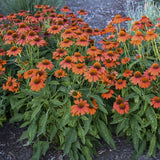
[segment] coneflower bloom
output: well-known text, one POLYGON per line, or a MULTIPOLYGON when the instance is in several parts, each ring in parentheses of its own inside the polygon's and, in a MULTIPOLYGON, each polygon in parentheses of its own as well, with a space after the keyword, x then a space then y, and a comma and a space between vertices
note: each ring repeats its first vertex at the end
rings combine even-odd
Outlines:
POLYGON ((105 67, 102 67, 100 63, 98 62, 96 62, 93 64, 94 65, 89 68, 93 68, 97 69, 97 70, 99 74, 103 74, 105 71, 105 67))
POLYGON ((4 56, 6 54, 6 50, 5 52, 1 47, 0 50, 0 56, 4 56))
POLYGON ((8 90, 12 92, 17 92, 20 86, 20 85, 14 77, 12 80, 12 77, 8 77, 8 79, 6 83, 4 84, 3 85, 3 90, 8 90))
POLYGON ((55 71, 54 76, 58 78, 61 78, 66 76, 67 74, 63 69, 62 71, 62 67, 61 69, 55 71))
POLYGON ((137 31, 136 33, 131 39, 130 43, 134 45, 135 46, 136 45, 140 45, 144 39, 144 37, 141 31, 137 31))
POLYGON ((66 48, 71 46, 71 44, 72 46, 74 42, 68 39, 65 39, 59 43, 60 47, 62 48, 66 48))
POLYGON ((150 72, 148 68, 144 73, 144 76, 149 78, 149 80, 152 80, 150 81, 155 80, 157 79, 156 76, 151 74, 151 70, 150 72))
POLYGON ((0 66, 4 65, 8 62, 6 60, 0 59, 0 66))
POLYGON ((50 27, 50 29, 49 27, 47 31, 50 33, 56 35, 54 34, 59 34, 61 31, 62 29, 63 28, 57 25, 54 25, 50 27))
POLYGON ((33 38, 29 43, 31 46, 36 45, 39 47, 42 46, 42 47, 48 44, 47 43, 44 39, 43 39, 37 36, 38 37, 33 38))
POLYGON ((53 52, 53 57, 51 58, 58 60, 60 59, 58 58, 61 58, 67 55, 67 51, 65 49, 59 48, 58 49, 57 48, 55 52, 53 52))
POLYGON ((126 20, 122 17, 120 16, 122 15, 117 15, 112 19, 112 23, 115 24, 119 24, 125 21, 126 20))
POLYGON ((81 62, 84 62, 85 61, 85 57, 82 55, 80 54, 82 53, 77 52, 76 51, 72 57, 72 61, 75 62, 79 62, 77 61, 81 62))
POLYGON ((73 90, 72 89, 69 93, 72 97, 77 99, 81 97, 82 97, 82 95, 79 91, 73 90))
POLYGON ((64 6, 64 7, 60 9, 63 13, 70 12, 71 10, 67 7, 69 6, 64 6))
POLYGON ((37 37, 38 36, 36 32, 32 30, 30 30, 27 34, 26 40, 27 39, 29 41, 30 41, 37 37))
POLYGON ((102 47, 102 49, 104 49, 108 50, 113 49, 114 45, 113 46, 113 42, 109 41, 104 41, 103 43, 101 42, 102 41, 98 42, 103 44, 102 47))
POLYGON ((66 56, 68 57, 65 57, 63 61, 60 62, 61 67, 65 69, 67 69, 65 68, 71 69, 73 65, 72 58, 70 56, 66 56))
POLYGON ((4 15, 0 14, 0 21, 6 20, 7 19, 4 15))
POLYGON ((79 14, 83 16, 87 14, 88 14, 88 12, 82 9, 81 8, 78 12, 77 10, 77 14, 79 14))
POLYGON ((124 42, 130 38, 131 38, 131 35, 128 33, 124 31, 120 31, 118 35, 117 41, 120 42, 124 42))
POLYGON ((94 82, 99 81, 100 77, 101 77, 97 69, 94 68, 90 68, 89 71, 84 74, 85 78, 86 79, 90 82, 94 82))
POLYGON ((22 48, 20 47, 13 46, 10 50, 7 51, 7 54, 10 58, 11 55, 16 56, 22 52, 22 48))
POLYGON ((119 58, 119 54, 115 54, 112 50, 107 51, 104 55, 105 59, 107 59, 117 61, 119 58))
POLYGON ((31 80, 29 84, 31 86, 31 90, 35 91, 39 91, 40 89, 45 87, 45 83, 44 82, 40 77, 38 74, 37 76, 33 76, 31 79, 31 80))
POLYGON ((145 23, 149 21, 150 19, 145 15, 143 15, 139 21, 143 23, 145 23))
POLYGON ((130 78, 130 81, 134 84, 136 85, 137 84, 141 81, 142 75, 143 74, 139 71, 136 71, 134 74, 134 76, 130 78))
POLYGON ((41 63, 40 61, 37 65, 37 69, 38 68, 42 70, 46 70, 45 69, 51 70, 54 66, 50 60, 46 59, 44 59, 44 61, 43 59, 41 63))
POLYGON ((76 63, 78 64, 73 64, 72 71, 76 74, 77 74, 81 75, 87 71, 87 65, 86 67, 85 63, 76 63))
POLYGON ((133 71, 133 70, 126 69, 124 73, 123 74, 124 77, 129 78, 131 75, 132 77, 133 71))
POLYGON ((149 31, 148 29, 146 36, 145 34, 145 39, 146 41, 150 41, 154 39, 158 38, 158 34, 153 32, 155 31, 154 30, 156 29, 150 29, 149 31))
POLYGON ((76 115, 81 116, 79 115, 83 115, 87 113, 88 115, 89 111, 89 108, 88 110, 89 105, 86 100, 80 99, 81 100, 78 99, 74 101, 75 105, 72 105, 71 110, 72 116, 76 115))
POLYGON ((101 50, 96 54, 95 58, 94 56, 95 61, 101 62, 105 61, 104 53, 105 55, 106 51, 105 50, 101 50))
POLYGON ((116 96, 116 100, 113 105, 113 108, 120 114, 128 113, 129 109, 129 103, 126 101, 124 101, 124 97, 123 99, 119 94, 117 98, 116 96))
POLYGON ((109 91, 105 93, 103 93, 101 94, 102 98, 108 99, 112 97, 114 92, 112 89, 109 89, 109 91))
POLYGON ((16 44, 21 45, 23 46, 27 44, 28 42, 26 36, 27 38, 26 34, 24 34, 22 33, 16 43, 16 44))
POLYGON ((124 64, 128 63, 130 60, 130 58, 128 57, 123 58, 125 59, 121 59, 121 63, 124 64))
POLYGON ((117 80, 115 84, 115 88, 120 90, 124 88, 126 88, 127 85, 126 80, 118 79, 120 80, 117 80))
POLYGON ((156 96, 157 97, 153 97, 151 100, 151 105, 155 108, 160 108, 160 97, 156 96))
POLYGON ((116 67, 116 64, 114 60, 106 59, 103 63, 105 66, 106 67, 110 68, 115 67, 116 67))
POLYGON ((79 29, 77 29, 74 33, 73 38, 77 38, 84 37, 87 35, 79 29))
POLYGON ((61 35, 62 38, 64 39, 68 38, 72 38, 74 34, 72 30, 70 29, 66 29, 61 35))
POLYGON ((135 21, 131 30, 132 31, 137 31, 142 28, 142 24, 138 21, 135 21))
POLYGON ((147 88, 151 85, 150 81, 148 77, 142 76, 140 82, 138 83, 139 85, 139 87, 143 88, 147 88))
POLYGON ((98 28, 95 28, 93 31, 92 35, 95 36, 99 36, 100 34, 100 32, 98 28))
POLYGON ((36 76, 40 76, 38 77, 44 81, 47 79, 47 74, 45 70, 36 70, 35 73, 36 76))
POLYGON ((109 32, 113 33, 116 32, 116 27, 112 24, 108 24, 108 25, 105 29, 105 33, 111 33, 109 32))
POLYGON ((151 73, 151 75, 158 76, 160 73, 160 67, 158 63, 153 63, 151 67, 150 66, 149 70, 151 73))
POLYGON ((88 46, 89 44, 89 42, 86 37, 81 37, 77 40, 76 45, 81 46, 88 46))
POLYGON ((26 70, 28 71, 24 72, 24 76, 23 74, 25 80, 26 79, 33 77, 35 74, 36 76, 36 73, 37 69, 29 69, 31 70, 26 70))
POLYGON ((20 23, 19 26, 18 30, 17 28, 18 33, 24 33, 28 31, 29 29, 29 27, 24 23, 20 23))
POLYGON ((5 34, 3 38, 4 40, 8 40, 12 39, 12 34, 15 32, 12 30, 8 30, 6 34, 5 34))
POLYGON ((92 47, 87 49, 87 54, 91 55, 92 56, 96 56, 100 50, 94 46, 90 46, 92 47))

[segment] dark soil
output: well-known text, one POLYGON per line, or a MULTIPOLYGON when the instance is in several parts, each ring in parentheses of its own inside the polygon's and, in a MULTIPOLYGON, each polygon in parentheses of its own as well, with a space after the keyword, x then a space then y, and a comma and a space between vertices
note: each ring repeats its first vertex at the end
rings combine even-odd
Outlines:
MULTIPOLYGON (((86 10, 88 13, 88 15, 84 16, 84 21, 89 23, 89 25, 93 28, 98 28, 100 29, 105 28, 108 23, 116 14, 120 14, 125 17, 126 0, 67 0, 64 5, 67 5, 75 14, 78 10, 82 9, 86 10)), ((31 157, 33 152, 32 150, 32 146, 24 147, 25 141, 20 141, 18 140, 20 137, 24 129, 20 129, 18 124, 13 126, 7 123, 5 123, 3 128, 0 128, 0 160, 30 160, 31 157)), ((131 160, 132 153, 134 152, 133 145, 124 138, 120 138, 114 137, 116 145, 116 149, 114 150, 104 143, 104 147, 99 149, 98 150, 98 157, 92 158, 95 160, 131 160)), ((55 147, 51 147, 51 148, 46 154, 46 156, 42 157, 41 160, 66 160, 70 159, 67 156, 63 157, 61 151, 56 151, 55 147)), ((146 154, 142 155, 138 160, 160 160, 160 151, 158 151, 157 156, 157 158, 147 158, 146 154)), ((136 3, 139 0, 135 0, 135 5, 136 3)))

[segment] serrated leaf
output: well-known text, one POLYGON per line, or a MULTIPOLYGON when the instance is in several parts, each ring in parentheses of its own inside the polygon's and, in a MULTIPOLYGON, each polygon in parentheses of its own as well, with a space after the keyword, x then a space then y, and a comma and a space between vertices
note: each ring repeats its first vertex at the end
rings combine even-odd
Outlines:
POLYGON ((33 120, 40 111, 42 106, 42 104, 40 105, 36 106, 38 105, 34 105, 35 107, 31 116, 31 122, 33 120))
POLYGON ((42 155, 46 155, 45 154, 49 148, 49 142, 47 141, 42 141, 40 142, 42 155))
POLYGON ((82 148, 82 152, 83 154, 86 158, 86 160, 92 160, 92 158, 90 154, 89 148, 87 146, 83 146, 82 148))
POLYGON ((122 122, 118 124, 116 130, 116 134, 118 135, 125 127, 129 125, 128 122, 129 124, 128 119, 123 119, 123 121, 120 121, 122 122))
POLYGON ((106 142, 112 147, 115 148, 115 144, 110 131, 107 127, 105 123, 99 119, 97 121, 97 128, 99 132, 99 133, 101 136, 102 137, 103 137, 106 142))
POLYGON ((140 89, 139 88, 135 86, 131 86, 131 89, 136 93, 141 96, 141 94, 142 94, 140 89))
POLYGON ((152 155, 154 152, 154 150, 156 146, 156 136, 154 135, 151 137, 149 149, 147 156, 152 156, 152 155))
POLYGON ((122 116, 118 116, 120 117, 115 117, 117 118, 113 120, 110 124, 116 124, 122 122, 125 118, 122 116))
POLYGON ((9 123, 19 122, 23 120, 24 118, 24 114, 20 114, 19 113, 15 114, 11 119, 10 117, 9 123))
POLYGON ((155 132, 157 129, 157 116, 153 108, 152 107, 148 107, 146 111, 146 116, 147 118, 151 124, 152 131, 155 132))
POLYGON ((85 132, 81 125, 79 123, 78 128, 78 135, 81 139, 82 143, 85 144, 85 132))
POLYGON ((77 139, 77 133, 75 129, 73 128, 69 128, 67 132, 65 137, 64 150, 64 154, 69 153, 69 152, 71 149, 72 142, 73 144, 77 139))

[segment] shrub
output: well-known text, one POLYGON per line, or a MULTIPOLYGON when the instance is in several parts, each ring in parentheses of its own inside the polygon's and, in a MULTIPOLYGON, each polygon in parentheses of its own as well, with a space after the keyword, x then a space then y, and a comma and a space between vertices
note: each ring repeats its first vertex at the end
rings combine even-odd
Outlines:
POLYGON ((159 76, 160 72, 159 36, 160 24, 153 24, 147 16, 143 15, 139 21, 133 22, 131 30, 127 31, 121 27, 121 23, 133 20, 128 17, 123 18, 119 15, 115 16, 107 27, 101 31, 92 28, 80 18, 88 12, 81 10, 77 12, 79 16, 74 15, 66 5, 61 10, 62 14, 56 13, 55 8, 42 5, 37 5, 34 7, 39 9, 33 16, 25 11, 5 16, 1 15, 0 20, 2 21, 1 30, 0 70, 4 99, 8 103, 3 110, 9 110, 11 116, 10 123, 21 122, 21 127, 28 128, 23 133, 20 139, 28 139, 26 145, 31 145, 33 142, 34 153, 32 159, 40 159, 41 155, 45 154, 52 142, 57 148, 63 150, 64 154, 69 154, 70 159, 85 159, 90 160, 96 152, 96 146, 100 144, 101 138, 114 148, 115 146, 112 136, 113 131, 119 136, 126 136, 133 141, 135 151, 133 158, 137 157, 145 151, 147 144, 149 144, 148 156, 155 156, 156 150, 160 145, 159 136, 159 132, 160 84, 159 76), (97 42, 93 39, 100 35, 107 36, 99 42, 102 46, 101 49, 96 46, 97 42))

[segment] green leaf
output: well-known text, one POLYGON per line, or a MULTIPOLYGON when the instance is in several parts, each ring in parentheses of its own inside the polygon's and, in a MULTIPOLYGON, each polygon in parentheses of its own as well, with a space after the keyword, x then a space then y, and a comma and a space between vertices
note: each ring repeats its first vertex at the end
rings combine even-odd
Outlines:
POLYGON ((89 148, 87 146, 83 146, 82 148, 82 152, 83 154, 86 158, 86 160, 92 160, 92 157, 91 157, 89 148))
POLYGON ((41 155, 41 147, 39 139, 37 139, 34 144, 33 147, 34 150, 33 155, 31 158, 31 160, 39 160, 41 155))
POLYGON ((152 155, 154 152, 154 150, 156 146, 156 136, 154 135, 151 137, 149 149, 147 156, 152 156, 152 155))
POLYGON ((81 125, 80 124, 79 122, 78 129, 78 135, 81 139, 82 143, 85 144, 85 132, 81 125))
POLYGON ((24 131, 21 136, 20 139, 21 140, 28 138, 28 132, 26 131, 24 131))
POLYGON ((152 130, 154 132, 156 132, 157 128, 157 116, 153 108, 152 107, 148 107, 146 111, 146 116, 147 118, 151 124, 152 130))
POLYGON ((51 81, 47 84, 55 85, 59 85, 59 82, 54 80, 51 81))
POLYGON ((14 115, 9 121, 10 123, 19 122, 23 120, 24 118, 24 114, 22 114, 18 113, 14 115))
POLYGON ((71 149, 72 142, 73 144, 77 139, 77 133, 75 129, 76 128, 69 128, 66 134, 65 133, 66 136, 65 137, 64 150, 64 154, 69 153, 69 152, 71 149))
POLYGON ((58 129, 57 128, 54 123, 50 126, 50 133, 49 131, 50 135, 50 141, 52 141, 57 132, 58 129))
POLYGON ((132 136, 134 148, 136 151, 137 152, 138 152, 139 146, 139 139, 137 135, 135 130, 132 129, 132 136))
POLYGON ((49 148, 49 142, 47 141, 41 141, 40 143, 41 147, 41 151, 44 156, 45 154, 49 148))
POLYGON ((59 119, 58 125, 59 130, 60 129, 66 125, 67 123, 68 125, 71 115, 71 113, 69 112, 67 113, 65 113, 63 117, 62 117, 60 121, 59 119))
POLYGON ((129 125, 128 123, 129 123, 128 119, 125 118, 125 119, 122 120, 124 121, 120 121, 122 122, 118 124, 116 130, 116 135, 118 135, 125 127, 129 125))
POLYGON ((102 138, 104 138, 104 139, 111 147, 115 148, 115 144, 110 131, 107 127, 106 125, 102 120, 98 119, 97 122, 97 128, 102 138))
POLYGON ((33 120, 40 111, 41 110, 42 104, 37 106, 38 105, 34 104, 34 108, 33 112, 31 116, 31 122, 33 120))
POLYGON ((142 94, 140 89, 139 88, 135 86, 131 86, 131 89, 136 93, 141 96, 141 94, 142 94))
POLYGON ((119 115, 119 117, 117 117, 109 124, 116 124, 122 122, 125 118, 123 116, 119 115))
POLYGON ((141 106, 140 111, 138 113, 139 116, 143 116, 143 115, 148 107, 148 104, 146 100, 144 103, 144 106, 141 106))

